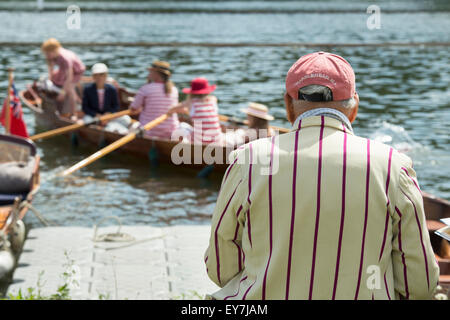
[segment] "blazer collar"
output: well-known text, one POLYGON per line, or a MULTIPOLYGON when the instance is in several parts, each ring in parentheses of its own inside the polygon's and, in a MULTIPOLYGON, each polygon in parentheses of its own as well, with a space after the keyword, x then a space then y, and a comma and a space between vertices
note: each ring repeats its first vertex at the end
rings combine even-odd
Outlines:
POLYGON ((325 115, 318 115, 303 117, 302 119, 301 115, 297 118, 292 127, 291 131, 294 131, 308 127, 317 126, 323 126, 332 128, 354 135, 351 125, 348 128, 345 123, 342 121, 324 114, 325 115))

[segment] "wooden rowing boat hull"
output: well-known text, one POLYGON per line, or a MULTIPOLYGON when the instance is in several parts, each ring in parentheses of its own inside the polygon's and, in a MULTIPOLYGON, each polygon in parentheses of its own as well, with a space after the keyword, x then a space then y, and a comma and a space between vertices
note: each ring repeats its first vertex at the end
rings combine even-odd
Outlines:
MULTIPOLYGON (((23 138, 16 136, 11 136, 0 134, 0 142, 6 142, 12 144, 19 144, 29 146, 31 150, 31 156, 34 156, 35 162, 31 180, 30 190, 26 199, 22 199, 27 201, 31 204, 34 196, 40 186, 40 172, 39 168, 40 164, 40 158, 36 152, 36 148, 31 140, 23 138)), ((9 231, 7 219, 13 207, 13 205, 4 205, 0 207, 0 230, 4 230, 7 235, 9 231)), ((22 220, 29 209, 26 207, 19 211, 18 219, 22 220)))
POLYGON ((36 148, 31 140, 16 136, 0 134, 0 152, 4 155, 8 155, 0 161, 7 163, 12 160, 17 161, 23 161, 23 155, 34 158, 34 166, 31 173, 30 184, 29 190, 24 193, 15 193, 12 188, 7 191, 3 189, 0 207, 0 239, 0 279, 10 276, 13 270, 16 260, 22 249, 26 234, 26 227, 23 221, 35 194, 38 190, 40 185, 40 174, 39 169, 40 159, 36 152, 36 148))

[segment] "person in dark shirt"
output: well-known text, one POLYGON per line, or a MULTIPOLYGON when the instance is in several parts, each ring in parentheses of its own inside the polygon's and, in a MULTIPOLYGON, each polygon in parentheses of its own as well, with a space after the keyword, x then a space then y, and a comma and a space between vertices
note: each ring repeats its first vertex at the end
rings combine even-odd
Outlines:
POLYGON ((114 113, 119 111, 118 93, 115 87, 107 83, 106 82, 108 75, 108 69, 106 65, 102 63, 97 63, 92 68, 92 75, 94 82, 85 87, 83 93, 82 110, 87 115, 93 117, 109 113, 114 113))

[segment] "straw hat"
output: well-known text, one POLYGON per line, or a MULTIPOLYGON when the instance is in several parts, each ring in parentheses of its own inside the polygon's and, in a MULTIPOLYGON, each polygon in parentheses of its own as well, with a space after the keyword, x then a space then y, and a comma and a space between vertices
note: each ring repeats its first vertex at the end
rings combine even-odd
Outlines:
POLYGON ((241 109, 241 111, 249 115, 259 118, 267 120, 274 120, 274 117, 269 114, 268 113, 268 109, 265 105, 252 102, 250 102, 247 108, 241 109))
POLYGON ((165 61, 155 60, 152 64, 148 69, 157 71, 168 76, 172 76, 171 75, 170 63, 169 63, 165 61))

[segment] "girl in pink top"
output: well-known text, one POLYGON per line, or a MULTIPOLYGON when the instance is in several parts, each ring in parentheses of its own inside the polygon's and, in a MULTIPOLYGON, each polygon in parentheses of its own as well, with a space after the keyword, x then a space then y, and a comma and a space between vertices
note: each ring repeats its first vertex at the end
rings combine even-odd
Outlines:
MULTIPOLYGON (((173 105, 178 103, 178 90, 169 79, 171 74, 169 63, 164 61, 155 61, 149 69, 149 83, 141 87, 137 93, 134 100, 130 106, 131 109, 134 110, 134 114, 139 114, 139 122, 143 125, 168 112, 169 108, 173 105)), ((177 114, 173 114, 168 119, 152 129, 146 132, 146 136, 171 139, 172 133, 180 126, 177 114)))
POLYGON ((209 85, 208 80, 204 78, 197 78, 192 80, 190 88, 183 89, 183 92, 189 95, 188 99, 173 107, 170 112, 185 113, 189 114, 193 125, 193 131, 190 138, 191 142, 202 144, 208 144, 212 143, 219 144, 223 144, 223 134, 220 126, 217 102, 217 98, 209 94, 216 89, 216 85, 209 85))

